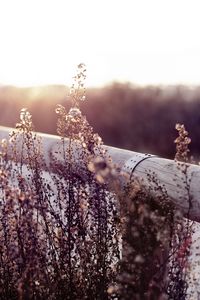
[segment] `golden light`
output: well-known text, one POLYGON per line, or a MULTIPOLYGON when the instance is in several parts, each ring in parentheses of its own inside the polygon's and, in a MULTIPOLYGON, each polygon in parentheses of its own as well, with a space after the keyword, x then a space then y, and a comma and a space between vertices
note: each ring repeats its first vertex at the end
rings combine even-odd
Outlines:
POLYGON ((185 1, 173 0, 164 1, 156 0, 121 0, 117 1, 111 0, 94 1, 90 0, 28 0, 0 0, 0 83, 26 86, 48 84, 70 84, 76 65, 81 62, 86 63, 88 70, 88 85, 102 85, 113 80, 124 81, 129 81, 141 84, 158 84, 179 83, 196 84, 200 83, 200 44, 198 36, 198 31, 200 27, 200 20, 198 14, 200 4, 198 0, 185 1))

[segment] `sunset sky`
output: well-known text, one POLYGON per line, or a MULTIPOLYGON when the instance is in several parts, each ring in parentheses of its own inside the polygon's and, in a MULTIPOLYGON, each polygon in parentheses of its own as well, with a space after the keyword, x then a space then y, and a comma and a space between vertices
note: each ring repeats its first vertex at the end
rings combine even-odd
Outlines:
POLYGON ((70 84, 77 64, 83 62, 87 65, 88 73, 88 86, 103 85, 113 80, 122 81, 128 81, 143 85, 148 84, 174 84, 178 83, 193 84, 200 84, 200 40, 199 36, 200 26, 200 0, 194 0, 85 0, 0 0, 0 83, 21 86, 25 86, 49 84, 70 84))

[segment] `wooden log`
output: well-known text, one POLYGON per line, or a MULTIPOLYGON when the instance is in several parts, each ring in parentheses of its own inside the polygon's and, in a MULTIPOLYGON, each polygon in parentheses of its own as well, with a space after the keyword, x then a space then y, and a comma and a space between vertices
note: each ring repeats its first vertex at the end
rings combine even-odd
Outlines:
MULTIPOLYGON (((146 188, 150 189, 150 191, 153 195, 161 193, 157 188, 157 183, 165 190, 170 200, 174 203, 176 207, 182 211, 185 216, 192 220, 200 222, 200 166, 191 164, 181 164, 172 160, 162 158, 147 154, 136 153, 132 151, 106 146, 105 147, 113 162, 129 174, 130 178, 135 175, 138 179, 146 188)), ((50 160, 50 153, 57 151, 60 140, 59 136, 39 133, 42 139, 42 143, 46 161, 48 164, 50 160)), ((14 129, 5 127, 0 127, 0 138, 8 138, 9 134, 14 129)))
POLYGON ((142 180, 142 184, 148 189, 149 187, 152 194, 159 194, 158 185, 162 187, 164 192, 166 191, 168 197, 175 205, 184 215, 186 217, 194 221, 200 222, 200 166, 192 164, 188 164, 182 163, 175 161, 154 156, 149 156, 145 158, 141 159, 141 161, 135 165, 134 160, 138 153, 135 153, 125 164, 124 169, 129 171, 131 177, 134 174, 140 179, 142 180))

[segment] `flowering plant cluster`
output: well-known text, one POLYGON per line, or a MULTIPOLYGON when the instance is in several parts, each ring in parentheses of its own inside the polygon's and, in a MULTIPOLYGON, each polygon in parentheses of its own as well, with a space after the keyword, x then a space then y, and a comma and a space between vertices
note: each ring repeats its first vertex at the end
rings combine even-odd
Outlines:
MULTIPOLYGON (((16 126, 16 130, 11 133, 9 141, 1 140, 0 165, 0 300, 63 299, 75 300, 83 299, 135 299, 185 299, 186 291, 185 271, 190 243, 189 227, 183 225, 182 217, 169 203, 166 193, 164 191, 162 199, 152 199, 148 191, 138 184, 136 177, 120 191, 118 180, 118 171, 108 156, 99 135, 95 133, 80 109, 80 102, 85 100, 85 65, 80 63, 71 91, 72 106, 68 113, 62 105, 55 107, 58 116, 57 129, 60 140, 57 150, 49 153, 50 163, 46 162, 42 147, 42 140, 35 134, 31 114, 25 109, 21 110, 19 122, 16 126), (187 230, 187 234, 183 237, 183 230, 187 230), (180 298, 173 298, 178 294, 180 298)), ((178 147, 177 158, 187 154, 187 147, 178 147)), ((158 179, 150 175, 150 180, 159 187, 158 179)), ((178 125, 177 129, 182 133, 183 128, 178 125)), ((183 141, 188 144, 187 133, 183 141)), ((180 139, 175 140, 178 145, 180 139)))

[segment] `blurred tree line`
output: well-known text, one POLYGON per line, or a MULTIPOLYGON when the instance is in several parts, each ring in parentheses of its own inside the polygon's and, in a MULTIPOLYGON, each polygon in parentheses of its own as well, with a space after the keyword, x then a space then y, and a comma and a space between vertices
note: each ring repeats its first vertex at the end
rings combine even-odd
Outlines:
MULTIPOLYGON (((141 152, 151 153, 166 157, 173 158, 175 153, 174 139, 176 138, 175 123, 184 123, 186 128, 189 132, 192 142, 190 149, 192 154, 199 159, 200 145, 200 87, 173 86, 161 87, 150 86, 144 87, 140 87, 129 84, 114 83, 104 88, 92 89, 88 89, 87 94, 87 101, 83 102, 81 108, 90 123, 94 128, 102 137, 105 144, 141 152)), ((64 86, 56 86, 51 86, 27 88, 19 88, 8 86, 0 86, 0 125, 13 127, 19 118, 19 112, 21 108, 25 107, 29 109, 32 115, 36 131, 56 134, 56 127, 57 117, 55 113, 55 106, 59 103, 69 108, 71 104, 68 97, 68 89, 64 86)))

